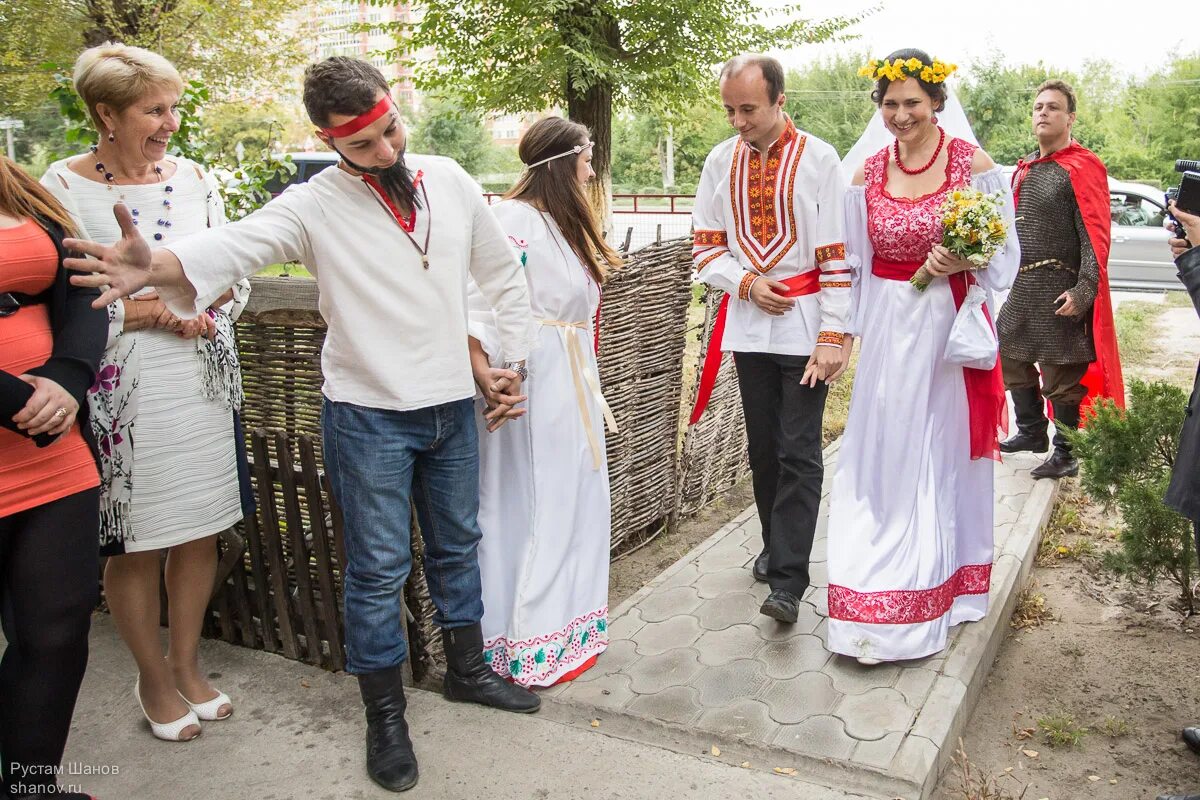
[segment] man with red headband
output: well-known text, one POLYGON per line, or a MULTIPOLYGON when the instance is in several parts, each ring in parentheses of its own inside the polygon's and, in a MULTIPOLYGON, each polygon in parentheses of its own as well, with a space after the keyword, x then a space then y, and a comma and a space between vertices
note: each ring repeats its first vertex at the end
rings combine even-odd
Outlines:
MULTIPOLYGON (((1107 276, 1107 262, 1111 231, 1107 172, 1099 159, 1070 136, 1076 116, 1076 97, 1068 83, 1051 79, 1038 88, 1031 118, 1040 149, 1019 162, 1013 181, 1022 262, 1008 298, 998 314, 997 329, 1004 382, 1013 399, 1019 433, 1000 444, 1002 452, 1043 452, 1050 446, 1043 398, 1049 398, 1056 424, 1065 430, 1079 427, 1082 410, 1098 397, 1108 397, 1124 408, 1124 392, 1107 276)), ((1077 475, 1078 465, 1065 434, 1058 430, 1051 455, 1030 473, 1036 478, 1059 478, 1077 475)))
POLYGON ((203 232, 150 253, 123 205, 115 209, 126 236, 111 248, 77 240, 72 247, 100 260, 73 260, 72 268, 96 274, 72 278, 78 285, 109 286, 98 306, 152 282, 176 315, 192 317, 238 280, 272 263, 300 261, 315 275, 320 291, 319 308, 329 328, 322 352, 324 406, 322 416, 324 464, 345 522, 344 596, 347 670, 357 675, 367 714, 367 772, 382 787, 398 792, 416 785, 419 770, 407 728, 400 666, 407 656, 400 600, 410 568, 410 502, 416 506, 425 544, 424 565, 447 657, 445 697, 520 712, 537 711, 538 697, 501 679, 483 659, 481 582, 477 558, 478 454, 473 408, 474 383, 467 345, 467 282, 469 274, 494 311, 506 368, 487 375, 488 396, 505 406, 521 402, 520 385, 532 333, 527 283, 501 229, 469 176, 452 159, 405 155, 405 130, 380 72, 365 61, 335 56, 308 67, 303 100, 320 138, 343 159, 237 223, 203 232))
POLYGON ((693 258, 699 279, 727 293, 710 340, 691 423, 699 421, 715 381, 722 351, 733 351, 746 425, 754 492, 764 546, 752 569, 756 579, 768 582, 771 590, 760 612, 784 623, 796 622, 801 598, 809 586, 809 559, 816 528, 823 476, 822 421, 828 384, 843 372, 848 356, 842 345, 847 328, 851 281, 842 235, 843 177, 834 147, 800 130, 784 112, 783 68, 774 58, 741 55, 729 61, 720 72, 720 92, 728 119, 739 134, 720 144, 709 154, 702 172, 693 215, 694 239, 693 258))

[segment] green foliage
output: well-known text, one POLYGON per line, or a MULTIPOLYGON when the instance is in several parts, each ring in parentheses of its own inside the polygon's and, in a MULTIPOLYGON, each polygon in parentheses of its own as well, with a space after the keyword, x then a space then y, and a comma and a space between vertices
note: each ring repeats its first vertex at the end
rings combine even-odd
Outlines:
POLYGON ((857 70, 867 59, 866 54, 850 52, 807 65, 803 71, 793 70, 788 72, 786 86, 786 109, 798 126, 833 145, 843 157, 863 133, 876 110, 870 99, 871 83, 857 75, 857 70))
POLYGON ((1196 563, 1191 523, 1162 503, 1176 454, 1187 398, 1183 390, 1166 382, 1147 383, 1135 380, 1131 383, 1129 408, 1124 412, 1108 401, 1097 405, 1085 428, 1067 434, 1084 466, 1080 483, 1085 492, 1107 508, 1118 507, 1124 521, 1119 537, 1123 550, 1106 558, 1106 564, 1133 580, 1152 584, 1164 576, 1178 585, 1188 613, 1194 611, 1191 585, 1196 563))
POLYGON ((248 154, 261 152, 284 133, 287 126, 297 121, 297 110, 275 102, 262 103, 241 101, 206 105, 203 121, 208 150, 220 156, 223 161, 235 160, 237 145, 242 145, 244 153, 248 154))
POLYGON ((223 182, 223 196, 226 206, 226 213, 231 222, 240 219, 268 202, 272 198, 271 187, 280 185, 296 173, 297 169, 290 155, 277 159, 269 153, 269 144, 265 144, 258 157, 245 159, 229 172, 229 178, 223 182))
POLYGON ((480 174, 488 165, 491 157, 492 141, 484 126, 482 115, 478 112, 466 110, 457 99, 442 97, 428 97, 425 102, 411 129, 411 148, 417 152, 446 156, 455 159, 470 175, 480 174))
POLYGON ((715 89, 698 98, 682 112, 670 115, 647 113, 624 114, 614 119, 612 173, 614 186, 618 191, 656 193, 665 191, 687 194, 695 193, 704 161, 712 147, 733 134, 722 110, 715 89), (675 186, 663 187, 668 132, 674 138, 675 186))

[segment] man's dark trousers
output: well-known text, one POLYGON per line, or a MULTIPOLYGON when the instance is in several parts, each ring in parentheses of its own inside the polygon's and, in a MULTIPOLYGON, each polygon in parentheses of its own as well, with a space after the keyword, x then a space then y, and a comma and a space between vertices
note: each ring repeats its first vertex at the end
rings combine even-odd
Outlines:
POLYGON ((809 560, 817 523, 823 478, 822 419, 828 388, 822 380, 814 388, 800 384, 810 356, 734 352, 734 356, 747 431, 749 455, 755 500, 761 525, 764 548, 768 554, 768 582, 772 590, 783 589, 801 598, 809 585, 809 560))

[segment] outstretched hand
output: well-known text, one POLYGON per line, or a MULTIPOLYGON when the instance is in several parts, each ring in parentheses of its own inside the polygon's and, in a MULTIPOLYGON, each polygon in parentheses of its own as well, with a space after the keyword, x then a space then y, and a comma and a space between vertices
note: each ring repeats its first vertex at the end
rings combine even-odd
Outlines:
POLYGON ((101 297, 92 303, 93 308, 102 308, 123 297, 128 297, 151 283, 151 249, 138 231, 128 207, 119 202, 112 209, 122 233, 121 239, 109 246, 90 241, 71 238, 64 240, 64 249, 93 257, 92 259, 71 257, 64 260, 64 267, 83 273, 70 278, 73 285, 104 289, 101 297))

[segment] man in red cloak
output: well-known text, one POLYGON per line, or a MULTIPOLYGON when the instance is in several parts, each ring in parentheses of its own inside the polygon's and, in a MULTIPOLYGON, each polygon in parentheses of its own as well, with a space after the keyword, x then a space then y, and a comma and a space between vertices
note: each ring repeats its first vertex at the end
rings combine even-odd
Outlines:
POLYGON ((1077 101, 1070 85, 1054 79, 1040 85, 1033 107, 1033 127, 1040 149, 1019 162, 1013 178, 1022 266, 997 322, 1004 383, 1013 396, 1018 432, 1000 445, 1002 452, 1044 452, 1049 446, 1044 399, 1048 399, 1059 427, 1050 457, 1032 472, 1033 477, 1060 478, 1078 474, 1078 463, 1061 428, 1078 428, 1082 413, 1099 397, 1108 397, 1124 408, 1124 389, 1114 327, 1107 272, 1111 225, 1106 168, 1095 155, 1071 138, 1077 101))

